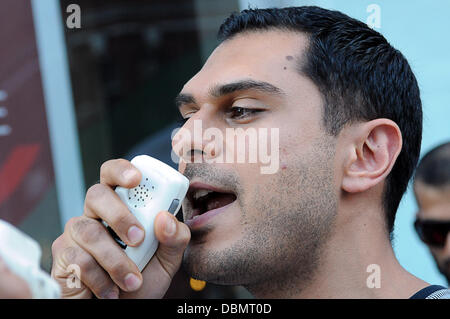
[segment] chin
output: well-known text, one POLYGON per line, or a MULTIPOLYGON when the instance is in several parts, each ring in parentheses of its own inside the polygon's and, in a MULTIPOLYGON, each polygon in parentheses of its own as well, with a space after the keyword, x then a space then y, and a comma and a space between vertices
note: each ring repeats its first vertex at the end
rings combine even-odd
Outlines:
POLYGON ((193 245, 190 243, 185 251, 183 258, 182 266, 189 276, 199 280, 203 280, 213 284, 228 285, 236 284, 234 279, 231 273, 229 275, 227 272, 230 268, 220 262, 218 262, 212 253, 205 247, 202 244, 198 245, 193 245))
POLYGON ((210 282, 208 274, 205 270, 205 256, 201 256, 199 251, 195 248, 190 248, 191 244, 189 244, 188 248, 184 251, 182 266, 189 276, 199 280, 209 281, 210 282))

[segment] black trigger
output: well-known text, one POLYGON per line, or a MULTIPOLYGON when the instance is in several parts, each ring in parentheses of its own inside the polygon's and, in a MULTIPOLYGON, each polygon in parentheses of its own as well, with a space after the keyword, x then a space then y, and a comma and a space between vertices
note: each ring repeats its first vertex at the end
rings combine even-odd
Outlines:
POLYGON ((110 234, 116 242, 122 249, 126 249, 127 247, 127 246, 114 231, 109 225, 107 228, 107 229, 110 234))

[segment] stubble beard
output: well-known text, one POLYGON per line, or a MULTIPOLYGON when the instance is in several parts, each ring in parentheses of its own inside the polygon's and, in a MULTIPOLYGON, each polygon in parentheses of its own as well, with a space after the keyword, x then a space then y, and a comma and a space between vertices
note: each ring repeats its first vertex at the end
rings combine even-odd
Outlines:
MULTIPOLYGON (((243 230, 242 236, 230 246, 220 250, 204 249, 202 243, 190 244, 184 254, 183 264, 188 273, 195 278, 216 284, 245 286, 254 296, 267 297, 289 297, 302 292, 313 279, 320 263, 323 248, 332 232, 337 209, 337 201, 334 186, 333 167, 334 145, 318 143, 310 153, 297 158, 288 170, 277 172, 265 185, 255 185, 255 190, 248 197, 242 188, 237 199, 242 212, 241 223, 243 230)), ((196 168, 198 174, 219 176, 219 172, 214 172, 205 165, 196 168)), ((233 176, 234 184, 239 185, 237 176, 233 176)))

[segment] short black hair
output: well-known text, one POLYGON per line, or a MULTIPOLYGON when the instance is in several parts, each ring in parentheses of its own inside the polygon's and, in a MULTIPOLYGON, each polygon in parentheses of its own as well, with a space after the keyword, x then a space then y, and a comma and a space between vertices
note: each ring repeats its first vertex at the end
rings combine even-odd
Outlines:
POLYGON ((434 148, 430 151, 424 155, 420 161, 415 174, 414 180, 422 182, 427 185, 433 186, 438 188, 448 186, 450 185, 450 142, 446 142, 434 148))
POLYGON ((392 238, 396 211, 416 166, 419 157, 422 134, 422 108, 419 89, 416 79, 406 59, 399 51, 392 47, 382 35, 365 24, 338 11, 329 10, 314 6, 259 9, 249 9, 233 14, 223 22, 219 30, 218 39, 222 42, 232 38, 239 33, 277 29, 282 30, 300 32, 308 36, 309 44, 304 55, 304 62, 298 66, 299 72, 309 77, 318 88, 324 98, 323 120, 325 128, 329 134, 336 136, 346 124, 358 121, 368 121, 378 118, 388 118, 395 122, 401 130, 403 141, 402 149, 392 170, 387 177, 382 200, 386 218, 387 231, 392 238))

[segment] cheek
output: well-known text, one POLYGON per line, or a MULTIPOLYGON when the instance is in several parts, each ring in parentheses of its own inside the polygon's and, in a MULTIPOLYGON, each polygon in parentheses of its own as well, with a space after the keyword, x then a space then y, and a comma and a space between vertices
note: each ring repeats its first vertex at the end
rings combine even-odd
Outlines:
POLYGON ((288 178, 290 168, 295 166, 295 163, 290 162, 297 158, 293 152, 288 151, 289 144, 288 146, 280 146, 277 150, 279 155, 273 158, 277 158, 278 162, 274 167, 277 166, 277 170, 270 174, 262 174, 260 169, 266 165, 261 163, 255 164, 238 164, 239 175, 240 175, 243 188, 242 205, 245 206, 244 209, 251 210, 255 205, 255 201, 261 202, 276 193, 280 187, 279 183, 288 178))
POLYGON ((288 160, 288 152, 286 148, 287 147, 280 147, 280 151, 279 152, 280 156, 279 161, 280 159, 280 168, 281 170, 285 170, 287 169, 289 165, 288 160))
POLYGON ((277 207, 280 196, 284 196, 283 183, 288 177, 284 175, 287 171, 288 165, 283 162, 280 162, 280 168, 275 174, 261 174, 258 166, 256 169, 252 168, 247 169, 245 173, 246 177, 245 182, 243 181, 244 193, 238 200, 242 212, 241 219, 241 223, 250 228, 257 224, 259 224, 268 218, 277 207))
POLYGON ((296 140, 292 138, 289 134, 286 138, 280 138, 279 157, 279 165, 280 173, 284 174, 291 168, 295 165, 292 161, 298 158, 297 152, 302 149, 296 140))

